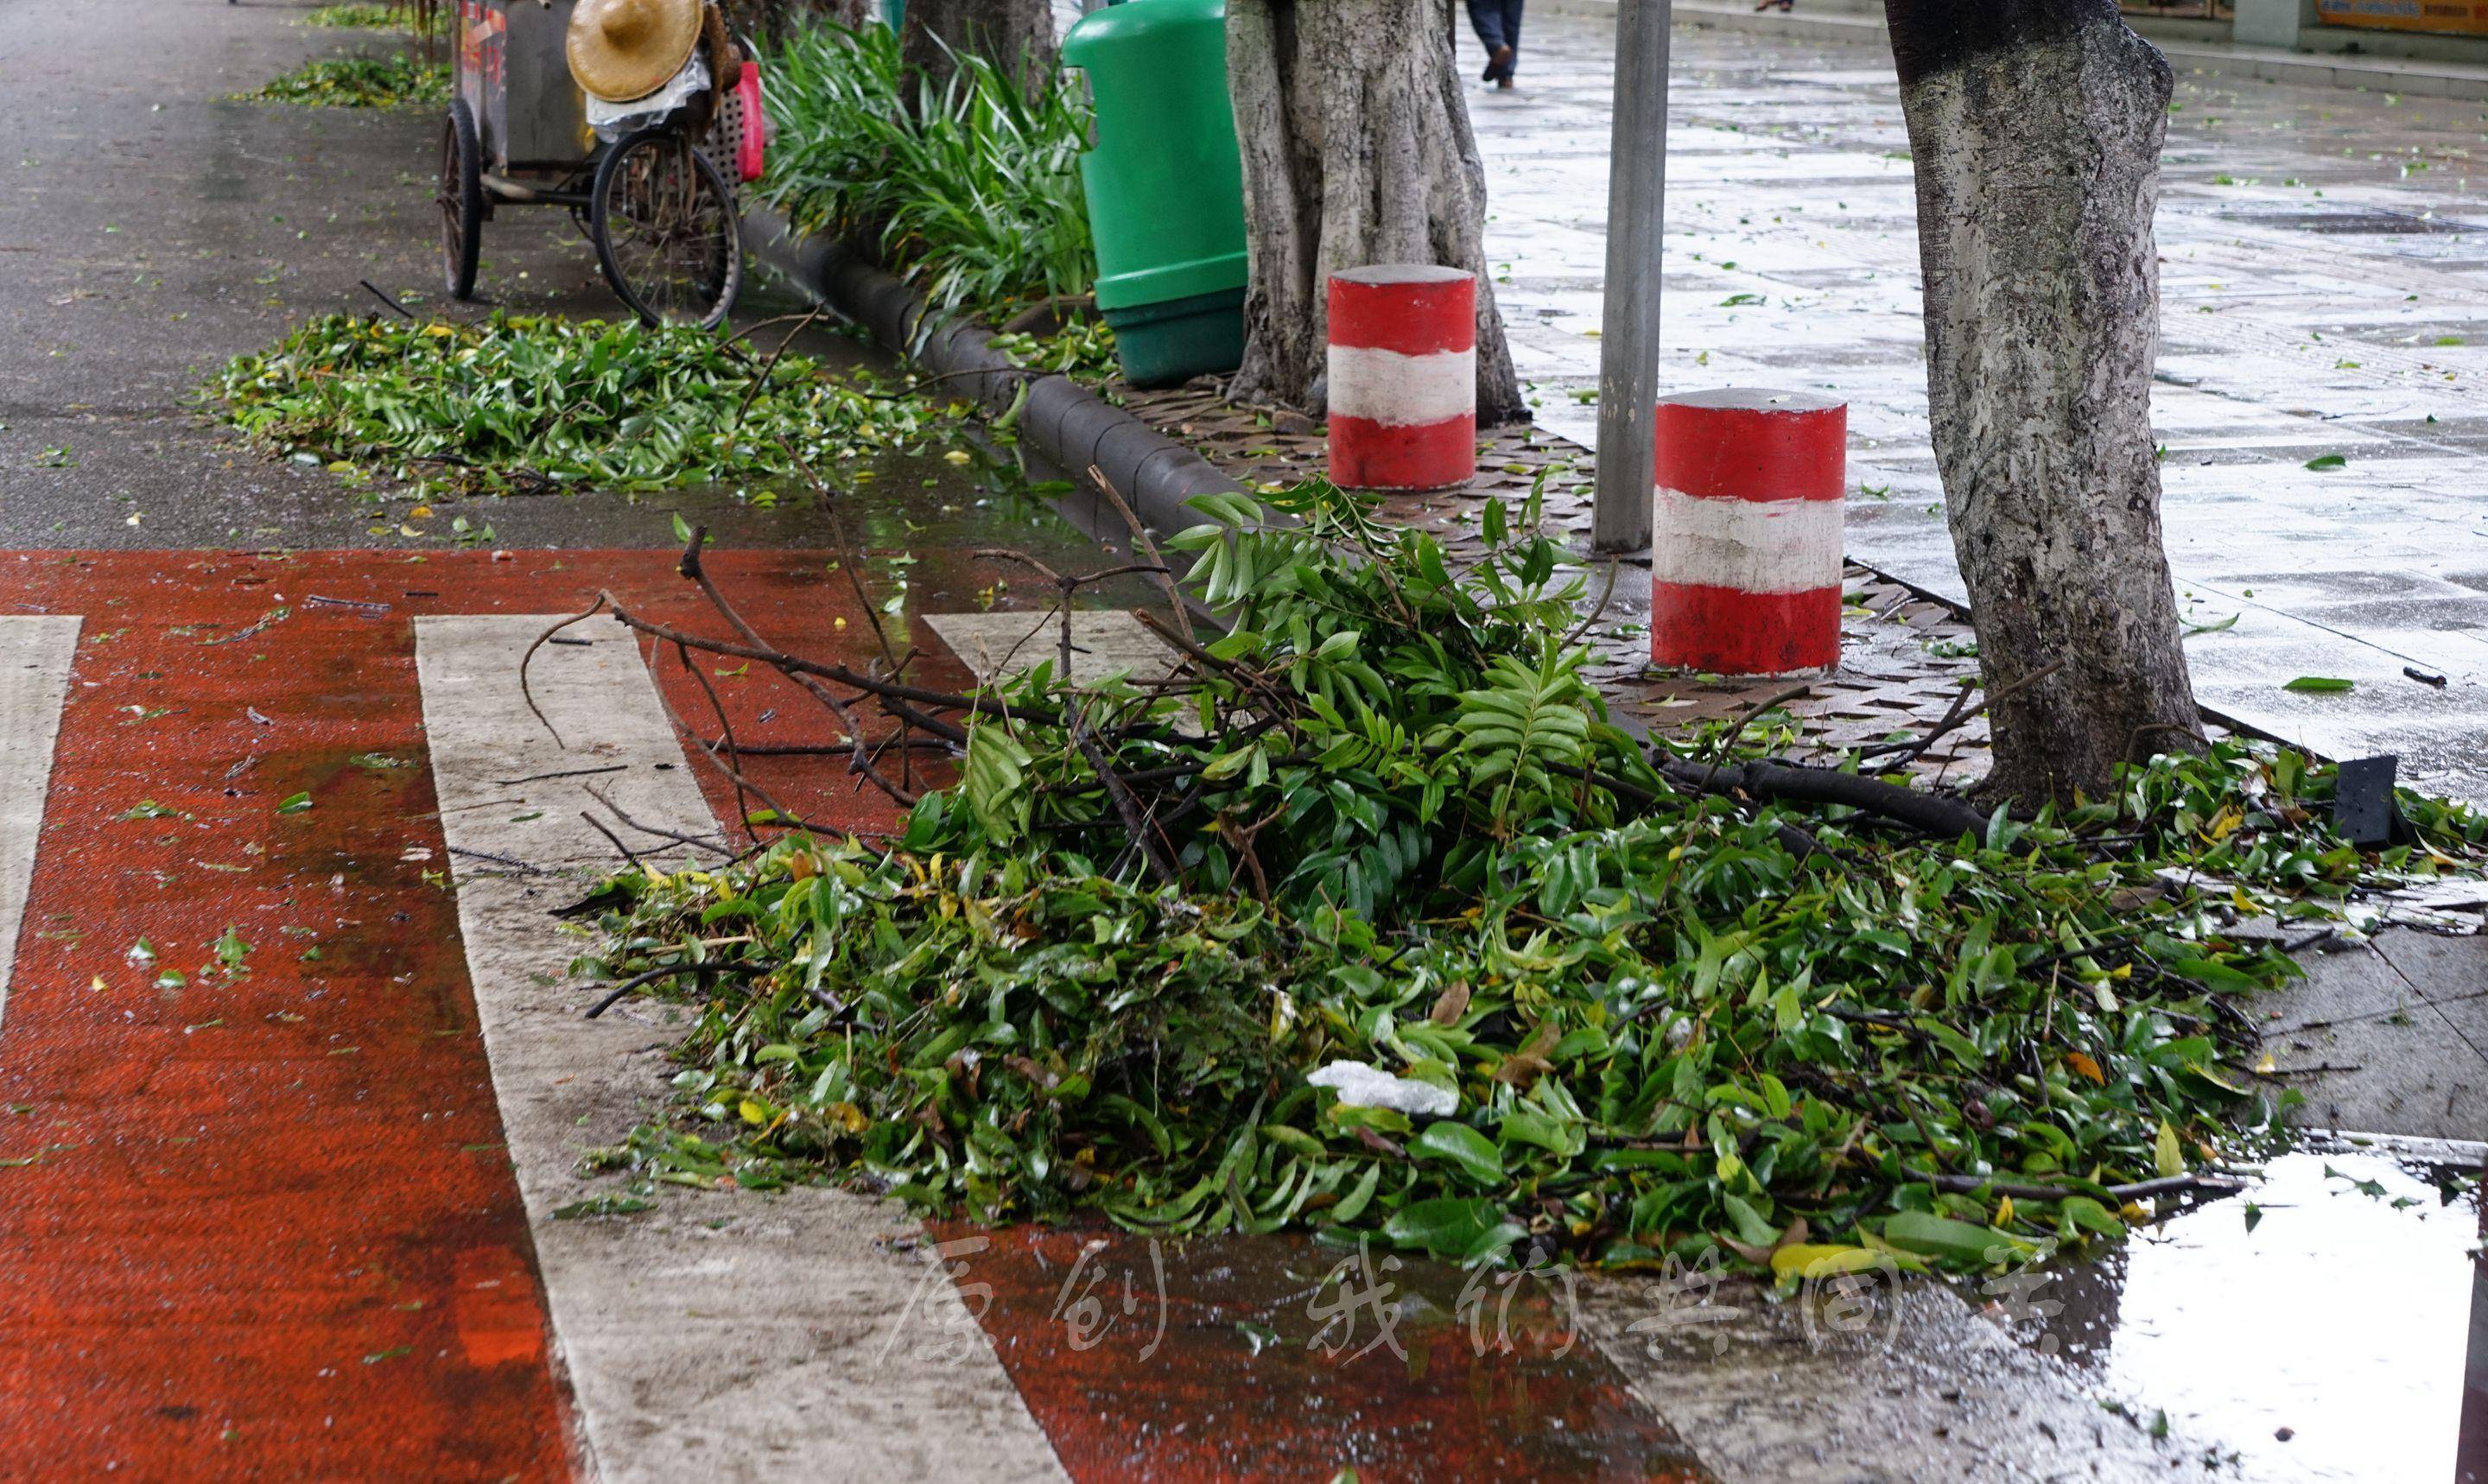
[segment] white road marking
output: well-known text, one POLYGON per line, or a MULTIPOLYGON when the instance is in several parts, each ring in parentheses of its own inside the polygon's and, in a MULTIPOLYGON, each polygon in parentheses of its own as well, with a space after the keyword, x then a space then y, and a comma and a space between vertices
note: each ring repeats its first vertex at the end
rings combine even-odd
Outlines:
POLYGON ((1654 491, 1653 581, 1706 585, 1760 594, 1796 593, 1838 585, 1842 574, 1843 503, 1838 500, 1758 500, 1696 496, 1660 487, 1654 491))
POLYGON ((1418 356, 1382 349, 1331 345, 1328 350, 1328 409, 1333 415, 1358 417, 1388 426, 1427 426, 1474 411, 1476 383, 1475 350, 1437 351, 1418 356))
POLYGON ((0 616, 0 1019, 4 1019, 13 965, 41 832, 59 723, 81 621, 71 616, 0 616))
POLYGON ((894 1203, 821 1189, 709 1196, 666 1189, 655 1209, 633 1217, 558 1220, 551 1213, 594 1191, 573 1173, 583 1149, 616 1143, 665 1098, 673 1018, 635 1001, 590 1022, 579 1014, 596 991, 566 976, 566 964, 584 944, 547 916, 614 862, 613 849, 580 817, 594 784, 641 823, 692 835, 717 831, 634 642, 609 632, 586 647, 546 646, 532 667, 533 694, 573 750, 558 749, 522 700, 516 665, 550 616, 418 618, 417 661, 444 833, 453 853, 461 928, 502 1117, 593 1475, 607 1481, 714 1478, 1063 1480, 1064 1473, 956 1288, 924 1252, 891 1252, 886 1239, 920 1237, 922 1228, 894 1203), (545 772, 619 766, 620 772, 510 784, 545 772), (523 874, 485 856, 513 858, 552 874, 523 874))
MULTIPOLYGON (((922 619, 983 684, 1028 671, 1043 660, 1060 660, 1060 616, 1037 611, 929 614, 922 619)), ((1070 613, 1073 649, 1070 680, 1088 686, 1120 670, 1136 681, 1159 680, 1172 671, 1174 652, 1127 611, 1083 609, 1070 613)))
POLYGON ((2056 1460, 2079 1457, 2081 1478, 2118 1484, 2148 1484, 2172 1477, 2171 1458, 2159 1453, 2141 1426, 2104 1411, 2065 1361, 2032 1348, 1932 1279, 1894 1284, 1871 1270, 1851 1284, 1815 1284, 1789 1302, 1770 1302, 1751 1283, 1706 1285, 1697 1277, 1584 1276, 1579 1312, 1589 1335, 1617 1366, 1638 1399, 1667 1422, 1724 1484, 1842 1484, 1863 1478, 1948 1484, 2071 1475, 2056 1460))

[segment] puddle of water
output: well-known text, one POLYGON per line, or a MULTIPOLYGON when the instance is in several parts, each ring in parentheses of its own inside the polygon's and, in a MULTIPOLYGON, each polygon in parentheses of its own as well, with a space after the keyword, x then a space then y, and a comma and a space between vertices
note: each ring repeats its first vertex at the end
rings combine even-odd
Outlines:
POLYGON ((2164 1410, 2171 1438, 2229 1453, 2241 1477, 2261 1480, 2488 1480, 2488 1269, 2474 1260, 2484 1231, 2477 1182, 2369 1148, 2294 1152, 2273 1160, 2253 1190, 2181 1214, 2097 1263, 2068 1266, 2044 1294, 2064 1306, 2044 1319, 2033 1342, 2065 1358, 2103 1398, 2125 1402, 2145 1424, 2164 1410))

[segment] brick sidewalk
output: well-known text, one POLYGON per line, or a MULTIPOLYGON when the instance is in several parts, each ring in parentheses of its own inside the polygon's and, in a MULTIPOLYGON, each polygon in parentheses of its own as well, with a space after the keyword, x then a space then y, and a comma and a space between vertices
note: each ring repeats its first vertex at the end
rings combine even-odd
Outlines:
MULTIPOLYGON (((1736 715, 1779 696, 1804 739, 1792 752, 1806 758, 1926 730, 1943 716, 1976 674, 1974 636, 1955 609, 1852 562, 1844 574, 1843 664, 1792 698, 1793 682, 1705 677, 1651 669, 1648 643, 1649 574, 1646 560, 1617 563, 1611 573, 1593 571, 1590 591, 1606 599, 1583 635, 1598 657, 1593 672, 1618 714, 1656 730, 1736 715)), ((1570 438, 1533 428, 1506 430, 1487 440, 1477 478, 1459 490, 1389 497, 1382 512, 1400 523, 1435 532, 1455 557, 1477 550, 1477 511, 1490 497, 1516 507, 1542 475, 1549 525, 1586 546, 1595 454, 1570 438)), ((1249 485, 1283 485, 1325 470, 1325 442, 1319 432, 1282 432, 1257 413, 1223 403, 1215 380, 1205 378, 1181 388, 1141 392, 1116 382, 1112 395, 1149 422, 1190 442, 1230 476, 1249 485)), ((1930 748, 1914 766, 1926 780, 1966 786, 1986 772, 1988 738, 1984 720, 1974 718, 1930 748)))

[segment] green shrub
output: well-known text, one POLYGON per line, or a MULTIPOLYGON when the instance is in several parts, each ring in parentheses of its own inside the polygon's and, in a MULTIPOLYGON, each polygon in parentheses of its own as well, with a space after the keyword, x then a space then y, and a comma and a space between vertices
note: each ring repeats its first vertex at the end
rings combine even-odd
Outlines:
POLYGON ((800 34, 766 59, 768 109, 778 131, 758 195, 807 233, 875 243, 886 262, 918 285, 935 308, 1002 317, 1022 300, 1088 292, 1095 265, 1076 160, 1088 140, 1090 112, 1083 90, 1057 77, 1031 100, 1011 78, 979 56, 961 55, 956 75, 947 87, 919 86, 911 111, 896 39, 886 29, 821 26, 800 34))
POLYGON ((455 20, 455 7, 443 3, 419 12, 413 3, 376 3, 372 0, 347 0, 343 3, 325 5, 305 14, 299 23, 316 28, 399 31, 413 35, 435 34, 447 35, 455 20))

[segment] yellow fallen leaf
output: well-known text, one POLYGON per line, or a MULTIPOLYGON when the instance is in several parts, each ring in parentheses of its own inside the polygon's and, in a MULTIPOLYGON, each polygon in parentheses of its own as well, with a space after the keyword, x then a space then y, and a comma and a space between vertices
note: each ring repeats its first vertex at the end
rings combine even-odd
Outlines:
POLYGON ((2105 1084, 2104 1072, 2094 1058, 2080 1051, 2069 1051, 2064 1060, 2074 1071, 2098 1084, 2105 1084))
POLYGON ((2156 1174, 2164 1177, 2173 1177, 2184 1173, 2183 1152, 2176 1131, 2163 1118, 2155 1140, 2154 1161, 2156 1174))
POLYGON ((1837 1244, 1788 1244, 1770 1253, 1770 1266, 1776 1274, 1811 1278, 1859 1271, 1882 1265, 1881 1255, 1866 1247, 1837 1244))

